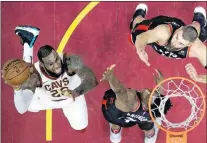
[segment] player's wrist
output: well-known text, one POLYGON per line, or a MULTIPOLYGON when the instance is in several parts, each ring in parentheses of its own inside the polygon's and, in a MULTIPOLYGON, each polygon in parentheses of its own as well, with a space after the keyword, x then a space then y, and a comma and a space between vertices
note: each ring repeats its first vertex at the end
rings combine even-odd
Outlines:
POLYGON ((197 75, 196 82, 198 82, 207 83, 207 79, 206 76, 201 75, 197 75))

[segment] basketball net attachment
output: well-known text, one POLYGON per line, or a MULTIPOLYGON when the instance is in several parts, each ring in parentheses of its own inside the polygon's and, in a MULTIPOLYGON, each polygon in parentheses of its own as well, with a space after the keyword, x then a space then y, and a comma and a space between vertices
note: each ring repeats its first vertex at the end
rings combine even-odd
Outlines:
MULTIPOLYGON (((163 81, 155 87, 151 94, 149 101, 149 103, 151 103, 157 99, 160 101, 159 105, 154 102, 155 108, 151 109, 151 104, 149 104, 150 115, 152 119, 159 128, 167 132, 167 143, 187 143, 187 132, 188 132, 195 128, 200 122, 204 116, 206 107, 205 98, 200 88, 192 81, 188 79, 181 77, 172 77, 163 81), (190 114, 184 121, 178 122, 173 122, 168 120, 166 116, 169 114, 165 114, 165 106, 167 102, 169 99, 173 101, 172 98, 177 98, 177 101, 179 102, 178 98, 180 98, 181 97, 188 101, 192 107, 188 110, 190 110, 190 114), (164 95, 164 97, 159 95, 155 96, 154 92, 158 92, 160 94, 164 95), (158 119, 158 117, 161 121, 161 125, 157 123, 155 119, 158 119), (154 112, 157 110, 160 112, 159 116, 154 112)), ((175 112, 181 112, 182 114, 182 108, 178 108, 180 109, 175 112)), ((182 104, 181 100, 179 104, 178 102, 177 104, 183 105, 182 104)), ((173 113, 175 117, 176 117, 176 113, 173 113)), ((172 108, 177 108, 174 106, 172 106, 172 108)))

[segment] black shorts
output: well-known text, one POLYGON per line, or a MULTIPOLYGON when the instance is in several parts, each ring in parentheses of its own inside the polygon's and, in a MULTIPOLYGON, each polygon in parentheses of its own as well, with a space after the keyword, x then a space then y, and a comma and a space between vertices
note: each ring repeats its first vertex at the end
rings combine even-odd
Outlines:
POLYGON ((130 122, 126 123, 123 119, 119 119, 120 116, 123 112, 116 108, 115 104, 116 96, 112 89, 106 91, 102 101, 102 112, 105 118, 108 122, 113 124, 118 125, 121 127, 131 127, 137 124, 138 125, 140 129, 145 130, 147 131, 152 129, 154 127, 154 123, 152 122, 134 122, 130 122))

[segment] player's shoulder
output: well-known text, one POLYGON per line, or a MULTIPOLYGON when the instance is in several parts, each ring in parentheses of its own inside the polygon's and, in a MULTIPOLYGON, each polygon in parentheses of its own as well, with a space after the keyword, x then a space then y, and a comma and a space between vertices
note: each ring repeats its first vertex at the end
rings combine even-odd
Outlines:
POLYGON ((63 58, 65 54, 66 53, 60 52, 58 52, 58 54, 61 59, 62 61, 63 59, 63 58))
POLYGON ((160 34, 158 35, 168 32, 172 32, 170 30, 170 26, 167 24, 162 24, 158 25, 158 26, 154 28, 157 32, 162 32, 157 34, 160 34))
POLYGON ((157 37, 158 39, 158 36, 160 40, 164 39, 164 40, 170 36, 171 36, 171 30, 168 24, 161 24, 152 29, 147 31, 148 35, 155 37, 157 37))
POLYGON ((39 66, 40 63, 38 62, 40 61, 36 62, 32 65, 36 66, 34 67, 39 66))

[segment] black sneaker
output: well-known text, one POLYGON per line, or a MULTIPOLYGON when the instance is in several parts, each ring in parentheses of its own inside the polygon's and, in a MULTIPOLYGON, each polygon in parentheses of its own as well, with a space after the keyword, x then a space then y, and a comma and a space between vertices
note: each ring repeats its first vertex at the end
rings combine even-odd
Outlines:
POLYGON ((194 21, 198 22, 201 26, 201 30, 200 33, 199 38, 202 42, 206 41, 207 37, 207 26, 206 22, 207 24, 206 16, 206 12, 204 8, 199 6, 200 7, 197 7, 194 9, 194 13, 193 20, 194 21))
POLYGON ((30 47, 34 47, 33 46, 39 34, 40 30, 40 29, 35 27, 29 26, 17 26, 15 29, 15 34, 19 36, 20 36, 21 44, 24 45, 24 43, 28 43, 30 47))
POLYGON ((137 5, 135 12, 132 19, 130 23, 130 30, 132 30, 133 23, 134 19, 138 16, 142 16, 144 19, 146 16, 148 8, 146 4, 142 3, 138 4, 140 5, 137 5))
POLYGON ((205 42, 207 39, 207 23, 204 28, 203 26, 201 29, 201 31, 199 37, 199 39, 203 42, 205 42))
POLYGON ((146 4, 142 3, 138 5, 137 5, 135 13, 136 13, 136 17, 141 15, 144 19, 147 13, 148 8, 146 4))

